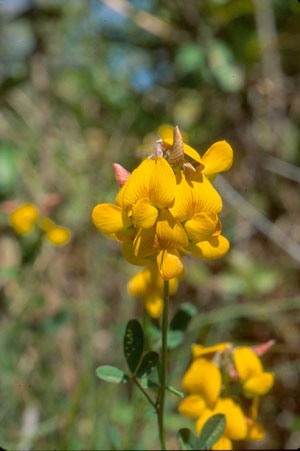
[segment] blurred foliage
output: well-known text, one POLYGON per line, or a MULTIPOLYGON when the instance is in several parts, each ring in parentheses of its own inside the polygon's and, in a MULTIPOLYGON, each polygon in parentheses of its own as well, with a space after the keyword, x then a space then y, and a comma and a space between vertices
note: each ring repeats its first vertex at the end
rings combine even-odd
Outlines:
MULTIPOLYGON (((187 132, 190 144, 202 153, 216 140, 225 139, 234 147, 235 164, 226 178, 235 190, 298 247, 300 240, 300 209, 299 186, 288 172, 300 163, 299 140, 300 93, 299 88, 300 3, 295 0, 161 0, 100 1, 93 0, 0 0, 0 233, 0 358, 1 362, 0 407, 0 445, 12 449, 46 448, 67 449, 152 449, 157 447, 155 416, 138 393, 127 386, 108 385, 96 378, 95 371, 98 365, 114 364, 124 368, 121 343, 127 320, 142 315, 144 307, 126 294, 126 283, 136 270, 120 259, 119 245, 100 236, 91 223, 91 209, 98 202, 112 201, 117 189, 111 163, 118 162, 130 170, 153 148, 157 127, 163 123, 177 124, 187 132), (44 242, 35 259, 26 265, 21 262, 25 243, 16 237, 8 224, 9 201, 32 202, 60 223, 72 229, 73 238, 65 248, 55 249, 44 242), (272 170, 271 157, 289 165, 285 178, 272 170)), ((224 341, 251 344, 275 338, 277 343, 265 358, 265 368, 275 371, 276 385, 262 406, 261 413, 268 435, 256 448, 275 449, 298 447, 300 438, 299 374, 299 263, 273 234, 273 226, 265 235, 232 203, 224 202, 223 218, 224 235, 230 238, 232 250, 223 260, 209 263, 198 261, 188 262, 187 274, 174 301, 173 314, 180 301, 196 305, 200 315, 193 318, 188 338, 178 350, 171 351, 171 384, 178 388, 191 355, 190 343, 211 344, 224 341)), ((176 430, 192 425, 177 413, 178 398, 169 394, 167 427, 169 432, 168 446, 176 450, 176 430)), ((144 326, 153 327, 144 316, 144 326)))

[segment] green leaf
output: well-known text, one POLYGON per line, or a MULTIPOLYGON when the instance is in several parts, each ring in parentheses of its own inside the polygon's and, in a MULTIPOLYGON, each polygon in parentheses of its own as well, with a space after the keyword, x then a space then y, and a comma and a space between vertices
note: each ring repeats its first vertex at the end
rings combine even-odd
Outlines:
POLYGON ((244 83, 244 74, 241 68, 235 63, 233 54, 229 46, 228 46, 222 41, 218 39, 213 39, 207 48, 208 52, 208 62, 211 70, 217 81, 222 88, 227 92, 234 92, 238 91, 243 87, 244 83))
POLYGON ((195 437, 190 429, 186 428, 183 428, 178 431, 177 436, 178 441, 180 449, 181 450, 195 450, 196 448, 196 442, 195 437))
POLYGON ((6 281, 10 281, 16 279, 20 273, 20 271, 19 267, 16 267, 12 266, 10 267, 4 267, 0 269, 0 277, 6 281))
POLYGON ((158 362, 159 356, 156 352, 152 351, 148 351, 144 356, 137 372, 137 376, 138 378, 146 376, 148 376, 156 366, 158 362))
POLYGON ((182 343, 184 339, 184 335, 182 331, 176 330, 169 330, 168 333, 168 348, 170 349, 174 349, 178 347, 182 343))
POLYGON ((193 316, 197 315, 197 310, 195 306, 193 304, 189 303, 182 303, 179 308, 175 314, 170 324, 170 329, 173 330, 185 331, 189 323, 193 316))
POLYGON ((108 436, 110 444, 111 449, 113 450, 117 450, 121 449, 121 440, 119 432, 117 428, 113 426, 110 426, 108 429, 108 436))
POLYGON ((96 369, 96 375, 101 379, 108 382, 115 383, 127 383, 129 380, 129 378, 123 371, 116 367, 108 365, 104 365, 99 367, 96 369))
POLYGON ((180 45, 176 54, 175 61, 176 66, 178 67, 181 72, 185 73, 197 71, 202 68, 205 63, 205 59, 204 52, 198 44, 192 43, 185 43, 180 45))
POLYGON ((226 424, 226 420, 225 415, 221 414, 216 414, 208 419, 208 420, 203 427, 199 438, 198 445, 198 450, 210 450, 211 448, 217 441, 221 436, 225 428, 226 424))
POLYGON ((16 160, 16 152, 15 148, 8 146, 1 146, 0 149, 0 197, 8 195, 13 189, 17 180, 18 174, 16 160))
POLYGON ((123 345, 124 355, 126 359, 129 368, 132 373, 134 373, 140 361, 143 351, 144 341, 144 337, 143 330, 140 324, 137 320, 130 320, 127 325, 124 337, 123 345))
POLYGON ((169 386, 168 385, 167 390, 170 392, 181 398, 184 398, 184 393, 181 391, 171 386, 169 386))
POLYGON ((158 390, 160 387, 157 383, 147 378, 142 378, 140 382, 143 388, 146 388, 158 390))

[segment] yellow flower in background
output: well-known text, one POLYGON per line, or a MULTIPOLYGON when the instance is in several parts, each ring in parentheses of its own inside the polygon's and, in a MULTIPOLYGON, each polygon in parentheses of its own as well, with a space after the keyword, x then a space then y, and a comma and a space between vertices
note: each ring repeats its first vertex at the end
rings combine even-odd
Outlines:
POLYGON ((245 396, 250 397, 261 396, 267 393, 272 387, 274 382, 274 378, 273 374, 268 372, 264 372, 262 364, 259 358, 250 348, 246 347, 242 347, 240 348, 236 348, 233 355, 235 366, 238 373, 243 386, 245 396))
MULTIPOLYGON (((143 270, 132 277, 128 283, 127 287, 130 295, 143 298, 146 310, 152 318, 159 318, 162 310, 163 302, 162 298, 163 292, 163 281, 158 272, 157 266, 153 263, 143 270)), ((177 290, 178 283, 177 279, 170 279, 169 294, 174 295, 177 290)))
POLYGON ((56 225, 54 221, 49 218, 44 216, 40 216, 38 208, 32 204, 28 203, 22 205, 14 210, 10 215, 10 222, 13 228, 17 234, 21 235, 25 235, 31 232, 34 226, 37 224, 39 228, 43 231, 45 236, 52 244, 57 246, 61 246, 65 244, 69 241, 71 236, 71 232, 68 228, 56 225))
POLYGON ((68 228, 56 225, 54 221, 47 217, 43 217, 39 220, 38 224, 41 230, 43 230, 47 239, 54 245, 57 246, 61 246, 65 244, 70 240, 71 236, 71 232, 68 228))
POLYGON ((10 222, 13 228, 17 234, 21 235, 25 235, 30 233, 38 219, 39 215, 39 211, 35 205, 28 203, 20 206, 13 211, 10 216, 10 222))
POLYGON ((183 270, 182 256, 191 253, 195 258, 214 259, 225 255, 229 248, 228 240, 221 235, 221 225, 218 215, 222 208, 222 199, 204 174, 207 165, 207 174, 211 175, 229 168, 230 154, 232 164, 232 150, 228 144, 216 145, 213 149, 209 149, 208 156, 205 157, 206 165, 202 163, 201 157, 195 150, 184 144, 178 127, 175 127, 173 140, 167 138, 158 143, 157 154, 143 161, 124 182, 115 200, 115 204, 99 204, 93 209, 92 218, 95 225, 103 234, 122 242, 122 254, 131 264, 146 265, 145 260, 156 261, 160 275, 163 279, 168 280, 180 276, 183 270), (195 167, 184 160, 184 153, 196 163, 195 167), (225 155, 222 163, 222 151, 225 155))
MULTIPOLYGON (((164 140, 173 140, 173 138, 174 128, 168 124, 161 124, 163 125, 159 126, 158 131, 159 137, 164 140)), ((181 131, 182 137, 185 142, 188 140, 188 137, 186 133, 182 130, 181 131)))
POLYGON ((71 233, 69 229, 65 227, 59 226, 55 226, 46 233, 46 237, 53 245, 60 246, 67 244, 71 237, 71 233))

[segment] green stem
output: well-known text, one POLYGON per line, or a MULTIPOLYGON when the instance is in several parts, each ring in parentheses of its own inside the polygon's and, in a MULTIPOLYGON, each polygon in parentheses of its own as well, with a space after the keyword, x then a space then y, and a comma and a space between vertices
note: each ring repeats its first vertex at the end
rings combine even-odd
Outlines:
POLYGON ((147 393, 136 379, 133 379, 133 380, 136 385, 141 391, 147 399, 151 405, 155 408, 156 412, 158 411, 157 407, 154 402, 147 393))
POLYGON ((163 306, 162 329, 162 362, 161 383, 160 398, 159 405, 158 420, 160 441, 161 443, 161 448, 163 451, 166 450, 165 437, 164 420, 165 398, 166 387, 167 367, 167 343, 168 321, 168 312, 169 290, 169 281, 164 281, 163 306))

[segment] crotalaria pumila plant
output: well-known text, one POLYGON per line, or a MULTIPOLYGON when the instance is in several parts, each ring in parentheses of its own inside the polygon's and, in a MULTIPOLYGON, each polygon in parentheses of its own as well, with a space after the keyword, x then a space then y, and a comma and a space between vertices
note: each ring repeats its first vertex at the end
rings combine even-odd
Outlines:
POLYGON ((263 370, 259 351, 263 347, 267 350, 269 346, 263 346, 254 348, 246 347, 235 347, 230 343, 222 343, 207 348, 200 345, 192 345, 193 360, 182 380, 182 387, 189 394, 179 403, 179 412, 184 416, 196 420, 196 434, 200 435, 207 420, 216 415, 223 414, 226 420, 225 428, 219 438, 212 446, 212 450, 231 450, 233 441, 241 440, 254 441, 262 440, 265 436, 264 426, 257 420, 260 397, 268 393, 273 386, 274 378, 273 374, 263 370), (232 382, 236 384, 235 391, 231 394, 232 382), (243 406, 249 406, 245 410, 243 406))
MULTIPOLYGON (((161 448, 166 450, 164 418, 166 389, 182 397, 180 392, 172 387, 167 386, 167 349, 171 346, 170 339, 183 331, 193 313, 190 305, 182 305, 169 325, 168 320, 168 306, 169 294, 176 291, 178 282, 184 273, 184 258, 189 255, 198 259, 208 260, 223 257, 229 249, 229 242, 223 235, 219 214, 222 209, 222 200, 212 183, 217 174, 228 170, 232 164, 233 153, 229 144, 223 140, 214 144, 201 157, 197 151, 184 143, 179 127, 175 127, 172 135, 163 136, 156 142, 154 152, 131 173, 118 164, 114 164, 115 175, 120 188, 114 203, 103 203, 95 206, 92 213, 92 219, 96 227, 105 235, 120 242, 122 255, 132 265, 146 267, 129 281, 128 290, 134 296, 143 298, 147 312, 157 321, 162 311, 161 326, 161 352, 148 350, 144 353, 144 332, 139 322, 133 319, 128 322, 124 338, 124 353, 130 371, 129 375, 114 367, 107 365, 97 368, 97 375, 103 380, 118 383, 132 381, 141 391, 157 415, 161 448)), ((213 442, 219 438, 231 440, 229 436, 223 434, 227 416, 218 408, 215 414, 208 416, 209 426, 203 425, 204 436, 213 426, 215 434, 208 434, 213 442)), ((188 442, 190 437, 187 431, 179 433, 179 443, 188 442)), ((222 400, 217 399, 218 386, 216 384, 214 397, 206 406, 211 407, 222 400)))

